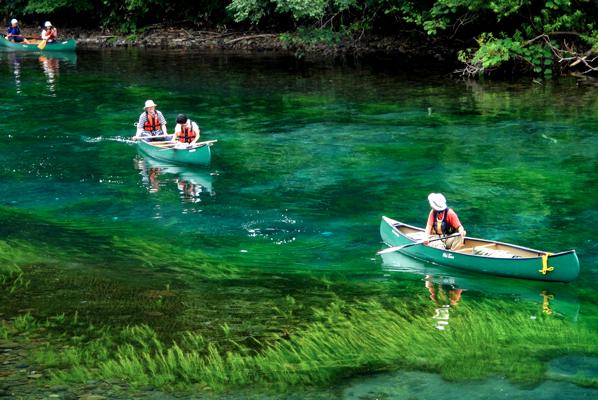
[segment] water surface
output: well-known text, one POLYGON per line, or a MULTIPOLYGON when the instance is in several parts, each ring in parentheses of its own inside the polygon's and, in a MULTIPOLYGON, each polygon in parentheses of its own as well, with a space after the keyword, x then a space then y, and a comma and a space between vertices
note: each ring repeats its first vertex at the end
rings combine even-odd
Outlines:
MULTIPOLYGON (((392 298, 422 298, 431 303, 430 329, 450 330, 449 314, 460 304, 492 298, 509 301, 514 310, 521 310, 521 302, 532 303, 533 316, 550 315, 596 330, 598 255, 596 242, 598 149, 597 88, 571 79, 549 82, 474 82, 396 71, 393 65, 364 61, 355 65, 311 64, 280 56, 138 51, 108 51, 50 56, 0 52, 0 107, 4 137, 0 152, 0 200, 5 223, 0 230, 0 241, 37 248, 38 263, 22 262, 32 281, 27 292, 4 303, 11 314, 26 307, 39 316, 77 312, 103 324, 150 323, 167 336, 186 329, 197 330, 218 342, 217 327, 227 322, 241 341, 267 338, 281 327, 271 321, 271 307, 290 307, 294 313, 286 323, 289 329, 312 320, 312 307, 325 307, 338 297, 351 301, 392 298), (374 254, 382 246, 378 231, 382 214, 421 227, 429 209, 425 198, 429 192, 443 192, 470 235, 551 251, 577 249, 581 265, 580 278, 568 285, 519 281, 460 273, 406 260, 383 260, 374 254), (166 165, 139 154, 130 139, 146 98, 155 100, 173 130, 176 114, 183 112, 200 125, 203 139, 219 139, 213 150, 213 163, 206 168, 166 165), (137 303, 163 296, 169 311, 149 309, 137 303), (219 275, 232 271, 239 279, 219 280, 219 275), (173 297, 163 295, 165 288, 177 292, 173 297)), ((375 377, 371 385, 384 385, 389 398, 405 392, 391 390, 426 375, 375 377)), ((556 381, 550 381, 536 391, 553 390, 556 381)), ((357 396, 348 390, 343 397, 357 396)))

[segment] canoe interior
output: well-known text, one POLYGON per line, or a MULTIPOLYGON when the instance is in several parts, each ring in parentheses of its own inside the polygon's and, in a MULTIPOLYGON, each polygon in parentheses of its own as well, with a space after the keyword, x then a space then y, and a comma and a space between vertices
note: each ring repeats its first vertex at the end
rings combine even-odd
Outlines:
MULTIPOLYGON (((487 249, 499 252, 507 252, 518 258, 535 258, 544 255, 545 253, 522 248, 502 243, 498 243, 486 240, 466 238, 463 247, 453 251, 460 253, 477 256, 492 256, 488 254, 484 255, 474 253, 474 249, 487 249)), ((422 230, 399 224, 394 226, 402 233, 412 239, 423 232, 422 230)))

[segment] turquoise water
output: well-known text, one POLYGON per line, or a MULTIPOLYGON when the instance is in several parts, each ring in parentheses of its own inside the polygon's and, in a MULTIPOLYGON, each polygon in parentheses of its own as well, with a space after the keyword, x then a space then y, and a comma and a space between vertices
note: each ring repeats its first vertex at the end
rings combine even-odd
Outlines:
MULTIPOLYGON (((269 309, 291 295, 300 304, 289 324, 310 321, 310 307, 321 307, 337 296, 350 300, 390 297, 428 296, 441 310, 430 316, 430 328, 444 329, 440 293, 460 291, 456 303, 483 298, 511 299, 514 309, 521 300, 535 304, 538 315, 548 310, 576 324, 596 329, 596 289, 598 282, 598 248, 595 240, 598 198, 598 87, 569 77, 556 82, 474 82, 395 71, 392 64, 362 62, 357 65, 306 63, 278 56, 128 51, 105 51, 41 58, 37 55, 0 53, 0 110, 3 115, 3 143, 0 147, 0 202, 6 215, 20 213, 0 230, 0 240, 31 244, 48 265, 47 271, 30 269, 33 314, 44 316, 77 310, 109 325, 130 322, 171 325, 176 330, 198 329, 217 340, 207 325, 236 322, 243 337, 269 338, 269 309), (577 249, 581 266, 580 278, 568 285, 527 282, 458 273, 404 260, 384 260, 374 255, 382 246, 378 230, 382 214, 421 227, 429 210, 426 199, 429 192, 443 192, 470 235, 551 251, 577 249), (202 169, 164 164, 140 155, 130 139, 146 98, 155 100, 173 130, 176 114, 183 112, 200 124, 203 140, 216 139, 211 166, 202 169), (180 292, 172 306, 177 315, 153 314, 125 300, 138 294, 160 289, 168 284, 180 292), (206 261, 234 270, 240 279, 224 284, 202 267, 206 261), (126 255, 140 249, 159 249, 151 260, 126 255), (114 289, 112 304, 86 287, 114 289), (48 289, 48 274, 57 277, 52 290, 48 289)), ((378 378, 395 399, 392 388, 408 376, 378 378)), ((7 302, 12 310, 18 309, 19 298, 7 302)))

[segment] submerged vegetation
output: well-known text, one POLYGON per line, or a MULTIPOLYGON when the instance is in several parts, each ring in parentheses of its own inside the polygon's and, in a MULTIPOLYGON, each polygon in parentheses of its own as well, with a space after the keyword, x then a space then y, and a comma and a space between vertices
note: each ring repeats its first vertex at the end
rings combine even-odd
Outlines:
MULTIPOLYGON (((143 32, 156 24, 225 29, 257 29, 263 31, 286 31, 280 38, 296 48, 311 48, 322 45, 358 52, 366 50, 368 38, 377 35, 394 37, 408 53, 417 53, 422 42, 443 58, 462 63, 461 73, 467 75, 487 74, 496 71, 510 71, 538 76, 549 76, 574 71, 584 74, 598 72, 598 20, 598 4, 589 0, 504 0, 489 2, 475 2, 459 0, 433 0, 425 1, 403 0, 262 0, 233 0, 229 2, 180 0, 143 2, 136 0, 114 0, 98 2, 93 0, 33 1, 15 0, 0 7, 5 16, 25 16, 31 20, 49 16, 61 23, 76 21, 81 27, 100 26, 134 34, 143 32)), ((427 58, 434 59, 428 52, 427 58)))
MULTIPOLYGON (((401 369, 434 372, 449 380, 483 379, 495 376, 502 376, 517 384, 535 384, 546 378, 546 362, 565 354, 598 355, 598 344, 592 331, 555 317, 545 316, 530 318, 530 310, 513 311, 509 304, 501 301, 484 301, 473 303, 451 310, 450 327, 444 331, 434 329, 431 317, 434 308, 420 300, 409 302, 394 300, 384 303, 373 301, 353 303, 335 302, 325 309, 314 309, 314 321, 296 333, 249 346, 243 345, 222 326, 222 336, 219 342, 207 340, 198 332, 185 332, 170 344, 160 339, 154 330, 145 325, 126 327, 118 331, 93 327, 84 328, 81 323, 63 316, 40 325, 48 326, 69 325, 78 333, 71 336, 68 343, 56 339, 34 354, 35 363, 50 371, 53 383, 82 384, 90 380, 122 381, 136 387, 149 385, 168 390, 182 390, 191 387, 217 391, 250 385, 285 389, 289 387, 329 384, 357 374, 401 369)), ((27 314, 12 325, 15 331, 36 330, 36 325, 27 314)), ((567 378, 573 383, 598 388, 596 382, 583 376, 567 378)))
MULTIPOLYGON (((401 298, 402 285, 410 286, 409 282, 352 282, 349 288, 346 280, 296 275, 289 279, 280 277, 269 286, 262 280, 259 286, 252 287, 253 277, 240 271, 223 273, 222 269, 202 267, 201 259, 183 253, 173 266, 162 263, 180 252, 178 248, 143 246, 143 238, 131 234, 127 241, 116 240, 108 245, 114 249, 110 259, 126 269, 127 280, 131 280, 139 266, 185 271, 184 283, 176 280, 139 283, 121 281, 117 274, 112 280, 79 268, 75 274, 64 271, 57 273, 54 262, 66 265, 97 257, 94 251, 85 258, 76 255, 84 251, 68 239, 74 229, 79 236, 94 235, 96 241, 111 236, 109 228, 100 238, 95 228, 82 222, 72 224, 14 211, 9 218, 18 219, 29 229, 41 229, 53 225, 57 233, 34 249, 18 242, 18 238, 9 246, 13 255, 11 270, 17 271, 21 284, 12 283, 13 291, 3 291, 1 312, 15 315, 0 324, 0 340, 32 340, 36 343, 28 359, 53 384, 83 385, 90 381, 122 382, 135 388, 150 386, 168 391, 202 390, 211 392, 251 386, 265 390, 327 385, 364 373, 403 370, 416 370, 437 373, 447 380, 458 381, 502 376, 515 383, 534 384, 547 378, 546 363, 559 356, 573 354, 598 355, 594 332, 587 325, 574 323, 558 313, 544 314, 537 303, 520 302, 514 307, 512 302, 496 298, 474 297, 445 309, 448 324, 445 330, 437 330, 435 316, 439 305, 429 301, 427 290, 412 298, 401 298), (36 295, 40 290, 52 293, 52 302, 36 295), (28 299, 29 309, 15 312, 24 299, 28 299), (128 253, 132 256, 126 265, 121 254, 128 253), (194 282, 190 280, 192 271, 199 272, 194 282), (41 254, 54 254, 53 259, 44 258, 41 254)), ((584 376, 558 378, 580 385, 598 388, 596 381, 584 376)), ((7 254, 8 245, 3 245, 3 255, 7 254)))

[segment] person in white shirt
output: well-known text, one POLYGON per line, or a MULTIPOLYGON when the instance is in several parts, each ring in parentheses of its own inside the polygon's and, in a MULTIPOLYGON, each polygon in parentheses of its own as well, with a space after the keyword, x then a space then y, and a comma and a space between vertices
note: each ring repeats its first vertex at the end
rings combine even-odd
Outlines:
POLYGON ((41 38, 47 42, 48 43, 54 43, 57 39, 57 28, 53 27, 50 21, 46 21, 44 25, 45 27, 41 34, 41 38))
POLYGON ((185 114, 179 114, 176 119, 177 124, 175 127, 174 135, 172 140, 176 142, 177 147, 187 147, 192 145, 196 143, 200 136, 200 130, 197 124, 189 119, 187 117, 185 114))

